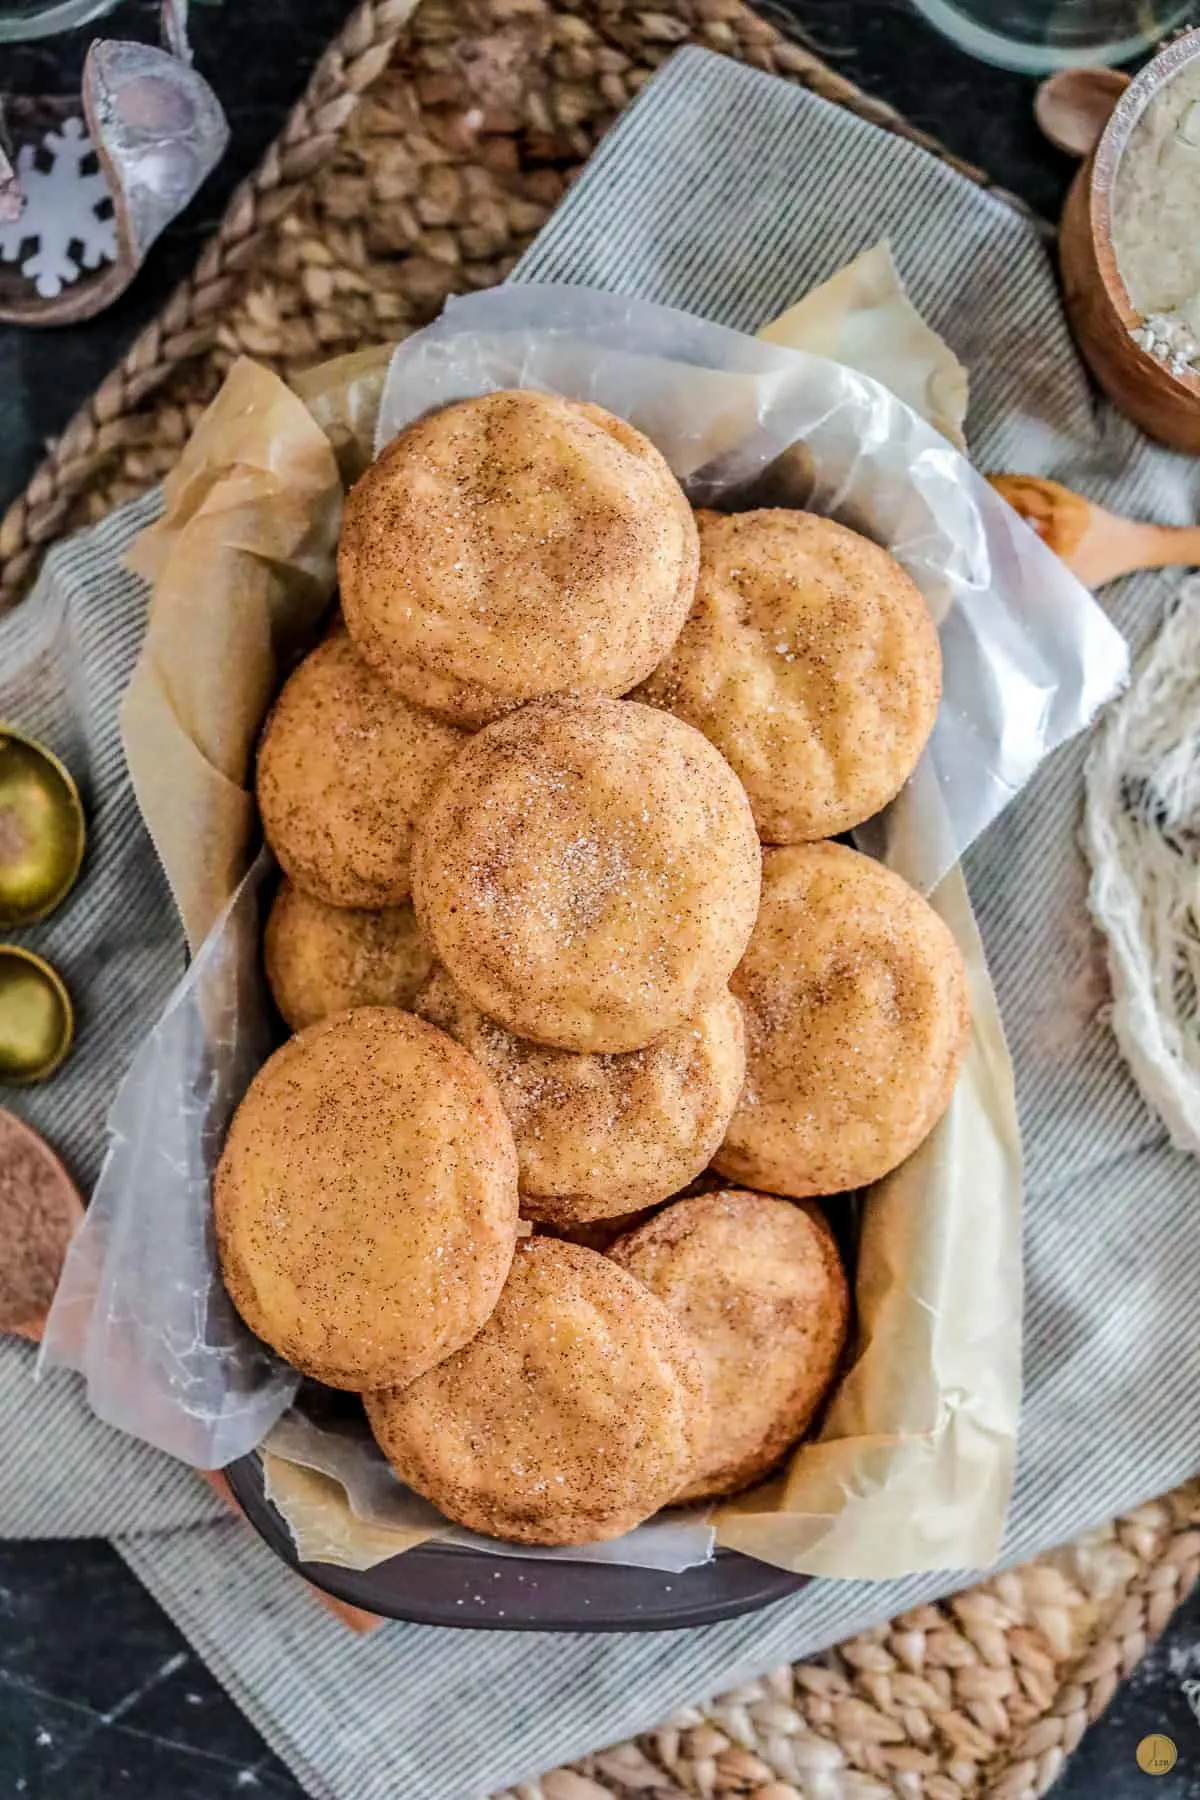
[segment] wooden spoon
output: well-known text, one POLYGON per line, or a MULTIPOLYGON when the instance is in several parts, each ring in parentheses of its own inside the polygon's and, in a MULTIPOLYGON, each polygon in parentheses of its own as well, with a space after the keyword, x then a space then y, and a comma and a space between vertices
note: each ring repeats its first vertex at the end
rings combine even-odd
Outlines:
POLYGON ((1074 68, 1060 71, 1043 82, 1038 89, 1034 109, 1037 122, 1044 136, 1056 147, 1069 155, 1084 159, 1095 148, 1117 102, 1130 83, 1130 75, 1106 68, 1074 68))
POLYGON ((993 475, 988 480, 1086 586, 1094 588, 1137 570, 1174 566, 1200 566, 1200 526, 1176 527, 1136 521, 1109 512, 1054 480, 1022 475, 993 475))

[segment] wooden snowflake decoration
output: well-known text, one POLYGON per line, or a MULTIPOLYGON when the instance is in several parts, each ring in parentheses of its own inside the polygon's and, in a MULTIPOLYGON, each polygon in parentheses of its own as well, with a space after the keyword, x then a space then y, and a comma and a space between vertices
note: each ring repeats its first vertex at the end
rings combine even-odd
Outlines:
POLYGON ((38 148, 27 142, 17 155, 17 177, 26 202, 16 220, 0 221, 0 260, 19 264, 21 273, 34 283, 39 297, 52 300, 84 272, 116 260, 118 248, 116 227, 107 180, 99 169, 84 173, 83 165, 95 152, 80 118, 67 118, 59 131, 47 131, 40 146, 49 166, 38 167, 38 148))

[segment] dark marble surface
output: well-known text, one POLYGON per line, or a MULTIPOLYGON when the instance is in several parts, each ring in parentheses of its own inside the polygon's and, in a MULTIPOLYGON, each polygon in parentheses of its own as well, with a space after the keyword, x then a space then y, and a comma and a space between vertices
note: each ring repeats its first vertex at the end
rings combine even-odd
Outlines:
MULTIPOLYGON (((298 1800, 301 1791, 107 1544, 0 1544, 0 1800, 218 1800, 226 1795, 298 1800)), ((197 62, 221 95, 233 127, 233 146, 222 168, 155 250, 132 291, 107 314, 82 326, 43 334, 0 329, 0 504, 19 491, 44 447, 186 272, 236 181, 257 162, 320 51, 349 9, 348 0, 231 0, 192 7, 197 62)), ((1071 168, 1038 139, 1031 120, 1032 82, 975 64, 936 36, 899 0, 792 0, 789 9, 813 48, 848 77, 889 101, 1050 216, 1059 206, 1071 168)), ((1181 1684, 1189 1674, 1200 1679, 1200 1600, 1193 1600, 1080 1746, 1055 1792, 1057 1800, 1200 1800, 1200 1725, 1192 1715, 1181 1684), (1134 1761, 1137 1742, 1149 1732, 1166 1732, 1178 1744, 1178 1765, 1160 1778, 1142 1774, 1134 1761)), ((0 53, 0 87, 61 91, 75 77, 83 39, 0 53)), ((151 35, 149 0, 130 0, 104 29, 151 35)))
POLYGON ((0 1544, 0 1798, 9 1800, 219 1800, 236 1795, 251 1800, 298 1800, 303 1793, 107 1544, 0 1544))

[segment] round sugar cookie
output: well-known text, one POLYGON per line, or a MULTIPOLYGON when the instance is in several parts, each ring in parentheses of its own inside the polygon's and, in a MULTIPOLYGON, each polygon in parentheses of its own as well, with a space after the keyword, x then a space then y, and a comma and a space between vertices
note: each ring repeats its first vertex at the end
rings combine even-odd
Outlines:
POLYGON ((712 1415, 711 1437, 699 1469, 677 1498, 691 1500, 734 1494, 765 1476, 805 1431, 829 1388, 846 1338, 850 1307, 848 1284, 832 1232, 817 1207, 736 1189, 679 1200, 612 1244, 608 1256, 644 1283, 672 1311, 697 1347, 708 1383, 712 1415))
POLYGON ((698 556, 695 520, 663 455, 640 432, 599 406, 516 388, 465 400, 421 419, 392 441, 347 497, 339 550, 339 577, 345 621, 362 655, 401 695, 475 728, 539 696, 565 691, 619 695, 646 677, 674 641, 692 601, 698 556))
POLYGON ((408 1010, 430 972, 432 957, 409 903, 373 910, 333 907, 284 880, 274 900, 264 934, 264 962, 269 985, 279 1013, 294 1032, 335 1013, 365 1005, 389 1005, 408 1010))
POLYGON ((926 1137, 948 1106, 969 1039, 969 1001, 964 962, 949 928, 915 890, 880 864, 836 843, 770 849, 765 855, 762 905, 749 949, 731 984, 743 1007, 747 1036, 747 1077, 743 1096, 713 1165, 722 1175, 750 1187, 800 1197, 837 1193, 875 1182, 907 1158, 926 1137))
POLYGON ((522 1241, 500 1300, 487 1324, 467 1347, 403 1391, 369 1394, 365 1401, 371 1429, 399 1477, 461 1525, 502 1538, 537 1544, 579 1544, 621 1535, 658 1510, 686 1483, 709 1439, 709 1405, 698 1353, 670 1311, 633 1277, 596 1252, 546 1236, 522 1241))
POLYGON ((409 897, 409 865, 414 821, 440 773, 464 739, 464 733, 395 695, 356 654, 347 635, 335 631, 302 662, 283 687, 266 726, 258 755, 257 796, 265 837, 294 885, 331 905, 367 909, 395 905, 409 897))
POLYGON ((645 1048, 698 1014, 722 992, 749 939, 759 901, 760 851, 748 802, 736 776, 707 739, 667 713, 628 702, 566 697, 534 703, 478 733, 450 765, 422 817, 413 859, 414 903, 439 960, 478 1008, 517 1035, 568 1050, 622 1052, 645 1048))
POLYGON ((229 1295, 248 1327, 295 1367, 327 1385, 354 1391, 411 1382, 465 1344, 488 1319, 508 1272, 517 1236, 516 1153, 495 1087, 459 1045, 421 1020, 393 1008, 366 1007, 322 1021, 288 1041, 260 1070, 236 1112, 214 1181, 214 1209, 221 1266, 229 1295))
POLYGON ((695 1017, 648 1049, 612 1055, 560 1051, 515 1036, 479 1011, 442 968, 437 968, 415 1003, 415 1011, 461 1043, 496 1083, 517 1144, 522 1216, 563 1226, 634 1212, 670 1197, 704 1169, 722 1140, 741 1092, 745 1069, 744 1036, 739 1006, 727 989, 695 1017))
POLYGON ((905 785, 933 728, 941 694, 941 653, 936 629, 920 590, 896 560, 878 545, 832 520, 797 511, 766 509, 731 515, 700 513, 700 570, 693 609, 675 644, 637 696, 670 710, 698 728, 720 749, 746 786, 762 840, 776 844, 827 838, 846 831, 881 810, 905 785))

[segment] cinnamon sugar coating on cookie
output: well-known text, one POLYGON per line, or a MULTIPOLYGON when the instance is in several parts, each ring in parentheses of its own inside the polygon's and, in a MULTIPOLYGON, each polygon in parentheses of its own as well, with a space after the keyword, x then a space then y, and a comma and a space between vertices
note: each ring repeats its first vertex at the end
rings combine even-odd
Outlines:
POLYGON ((730 984, 743 1006, 747 1036, 747 1078, 743 1096, 713 1165, 724 1176, 752 1187, 797 1197, 837 1193, 877 1181, 907 1158, 926 1137, 948 1107, 970 1038, 969 996, 963 959, 949 928, 920 894, 884 866, 841 845, 829 843, 773 849, 765 854, 762 906, 748 952, 730 984))
POLYGON ((746 786, 762 840, 776 844, 830 838, 870 818, 894 798, 912 772, 935 723, 941 692, 941 652, 936 628, 920 590, 896 560, 879 546, 835 521, 799 511, 764 509, 732 515, 699 513, 701 559, 694 606, 674 646, 636 696, 666 708, 696 726, 721 750, 746 786))
POLYGON ((667 1305, 697 1346, 705 1370, 713 1413, 710 1440, 699 1471, 677 1496, 683 1501, 734 1494, 764 1477, 804 1433, 829 1389, 845 1342, 850 1312, 849 1287, 832 1232, 817 1206, 739 1190, 728 1189, 675 1202, 615 1242, 607 1253, 667 1305))
POLYGON ((354 1390, 412 1381, 466 1343, 488 1318, 507 1276, 517 1235, 516 1156, 510 1129, 493 1084, 459 1045, 421 1020, 393 1008, 368 1007, 329 1018, 288 1041, 259 1071, 235 1115, 214 1182, 215 1223, 223 1277, 231 1298, 247 1325, 299 1370, 331 1386, 354 1390))
POLYGON ((464 738, 462 732, 396 696, 356 654, 346 633, 338 631, 319 644, 286 682, 269 718, 258 755, 257 797, 264 833, 285 872, 298 887, 333 906, 376 908, 398 904, 410 896, 410 855, 414 822, 440 773, 464 738))
POLYGON ((274 900, 264 933, 264 963, 269 985, 279 1013, 294 1032, 333 1014, 361 1005, 388 1005, 408 1009, 430 972, 432 956, 409 903, 373 910, 332 907, 284 880, 274 900))
POLYGON ((744 1036, 739 1006, 727 990, 698 1015, 648 1049, 612 1055, 560 1051, 514 1036, 478 1010, 439 966, 415 1002, 415 1011, 463 1044, 496 1083, 517 1143, 522 1214, 525 1218, 565 1225, 634 1212, 670 1197, 704 1169, 722 1140, 741 1091, 745 1069, 744 1036))
POLYGON ((456 403, 413 424, 389 445, 348 495, 339 550, 339 575, 345 621, 361 653, 399 693, 462 724, 477 727, 539 696, 565 691, 620 695, 647 676, 675 639, 692 601, 698 556, 696 529, 690 509, 664 457, 639 431, 598 406, 529 390, 504 390, 456 403))
POLYGON ((529 1544, 578 1544, 618 1536, 654 1513, 685 1484, 709 1440, 709 1402, 697 1351, 672 1314, 635 1278, 590 1249, 539 1236, 521 1243, 499 1303, 486 1325, 466 1348, 399 1393, 367 1394, 367 1415, 380 1446, 402 1480, 467 1528, 529 1544))
POLYGON ((724 989, 748 942, 758 905, 761 855, 748 802, 733 771, 701 734, 667 714, 635 703, 570 697, 535 703, 478 733, 448 767, 421 820, 413 861, 414 905, 439 959, 474 1004, 517 1035, 566 1049, 617 1053, 644 1048, 694 1017, 724 989))

